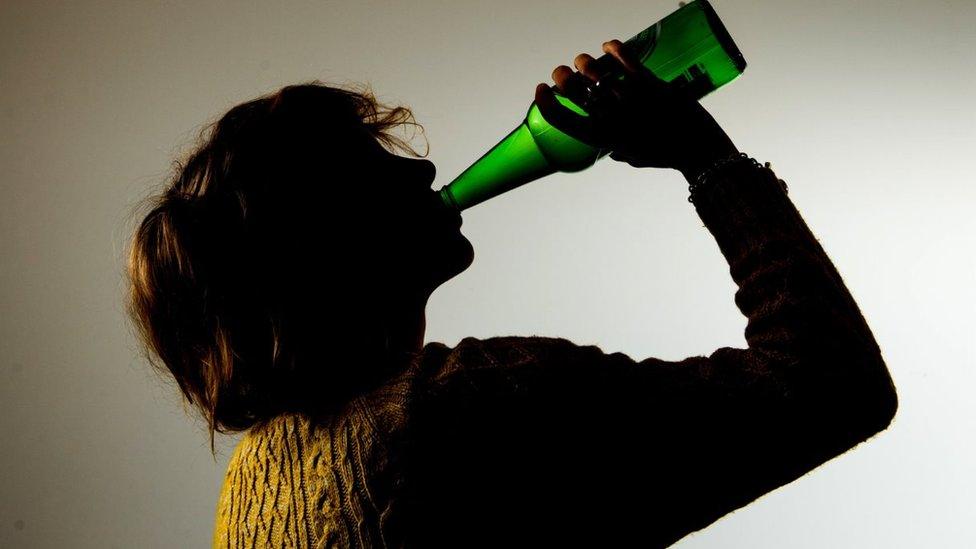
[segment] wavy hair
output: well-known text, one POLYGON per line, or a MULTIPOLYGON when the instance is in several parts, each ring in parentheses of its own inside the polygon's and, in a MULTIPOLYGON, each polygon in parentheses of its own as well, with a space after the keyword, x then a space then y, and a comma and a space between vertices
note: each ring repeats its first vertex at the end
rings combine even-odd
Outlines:
POLYGON ((422 157, 404 140, 390 133, 397 126, 412 125, 423 130, 408 107, 380 104, 368 86, 344 90, 315 80, 281 89, 236 106, 201 130, 193 151, 173 161, 173 174, 161 192, 140 205, 148 210, 132 236, 127 254, 127 309, 145 356, 157 372, 174 377, 186 402, 199 411, 209 427, 211 452, 215 455, 214 434, 241 431, 285 411, 329 410, 373 383, 391 359, 382 311, 385 267, 369 249, 381 241, 383 228, 371 228, 351 214, 357 156, 363 147, 354 135, 367 135, 390 149, 399 149, 422 157))

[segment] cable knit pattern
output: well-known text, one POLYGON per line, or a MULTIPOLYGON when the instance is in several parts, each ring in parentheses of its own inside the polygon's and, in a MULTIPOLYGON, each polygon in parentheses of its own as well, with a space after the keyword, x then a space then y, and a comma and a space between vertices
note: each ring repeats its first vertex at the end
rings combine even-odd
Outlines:
POLYGON ((739 162, 721 167, 695 198, 696 211, 717 242, 736 284, 735 303, 747 318, 745 350, 727 347, 679 361, 640 360, 552 336, 465 338, 454 347, 429 342, 417 359, 383 386, 349 403, 341 412, 321 420, 294 414, 280 416, 247 432, 234 452, 218 502, 214 547, 664 547, 846 451, 889 425, 898 401, 879 348, 843 280, 770 169, 739 162))
POLYGON ((284 414, 251 429, 243 436, 230 461, 218 504, 213 547, 389 547, 383 534, 395 521, 394 494, 401 485, 401 479, 394 468, 396 455, 390 452, 405 424, 407 386, 415 371, 410 369, 378 390, 355 400, 341 412, 323 420, 300 414, 284 414))

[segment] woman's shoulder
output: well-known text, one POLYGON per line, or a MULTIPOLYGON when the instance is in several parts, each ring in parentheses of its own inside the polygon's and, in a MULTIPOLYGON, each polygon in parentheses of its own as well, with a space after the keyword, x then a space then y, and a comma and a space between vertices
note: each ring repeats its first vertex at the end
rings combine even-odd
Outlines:
POLYGON ((618 353, 606 354, 596 344, 579 345, 565 338, 539 335, 523 336, 506 335, 485 338, 465 337, 453 348, 437 341, 424 345, 420 376, 428 389, 435 390, 440 387, 469 383, 476 379, 528 375, 534 372, 544 374, 558 368, 565 373, 576 364, 593 364, 607 357, 626 358, 618 353))
MULTIPOLYGON (((544 363, 546 359, 582 347, 564 338, 538 335, 528 336, 505 335, 485 338, 467 337, 462 339, 453 348, 439 342, 430 342, 424 346, 424 369, 433 380, 442 380, 458 372, 486 369, 503 369, 532 363, 539 364, 544 363)), ((587 348, 593 346, 581 346, 587 348)))

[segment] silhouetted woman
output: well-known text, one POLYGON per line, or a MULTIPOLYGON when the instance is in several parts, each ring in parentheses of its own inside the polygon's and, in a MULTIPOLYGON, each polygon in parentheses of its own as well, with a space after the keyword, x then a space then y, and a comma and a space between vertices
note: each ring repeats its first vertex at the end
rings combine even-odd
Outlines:
MULTIPOLYGON (((386 130, 413 120, 409 109, 383 107, 371 95, 312 83, 294 86, 234 107, 219 120, 201 147, 178 165, 175 178, 157 199, 134 235, 130 257, 130 311, 155 365, 163 364, 209 424, 213 449, 213 432, 247 431, 232 456, 219 500, 213 542, 218 547, 434 547, 665 546, 835 457, 888 426, 897 408, 896 393, 875 340, 838 272, 789 199, 783 182, 738 149, 698 102, 676 95, 611 41, 603 47, 628 76, 592 104, 592 117, 581 118, 557 103, 547 85, 539 84, 535 98, 551 123, 587 142, 614 149, 613 159, 635 166, 677 169, 693 184, 689 198, 729 264, 738 308, 748 317, 746 349, 725 347, 675 362, 651 358, 641 360, 552 337, 465 338, 452 348, 437 342, 423 344, 426 302, 432 291, 472 263, 472 246, 459 231, 461 217, 443 208, 432 188, 434 165, 427 160, 395 156, 387 147, 409 148, 386 130)), ((560 65, 552 74, 560 91, 582 104, 587 85, 601 78, 593 58, 583 53, 574 60, 580 74, 560 65)))

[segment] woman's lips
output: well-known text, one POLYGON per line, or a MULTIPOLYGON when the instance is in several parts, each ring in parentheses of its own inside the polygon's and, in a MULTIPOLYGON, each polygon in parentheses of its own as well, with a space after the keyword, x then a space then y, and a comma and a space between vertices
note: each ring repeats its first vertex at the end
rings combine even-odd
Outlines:
POLYGON ((463 222, 461 214, 459 211, 446 205, 437 192, 432 192, 430 197, 434 211, 436 216, 443 219, 445 223, 455 227, 456 228, 460 228, 463 222))

